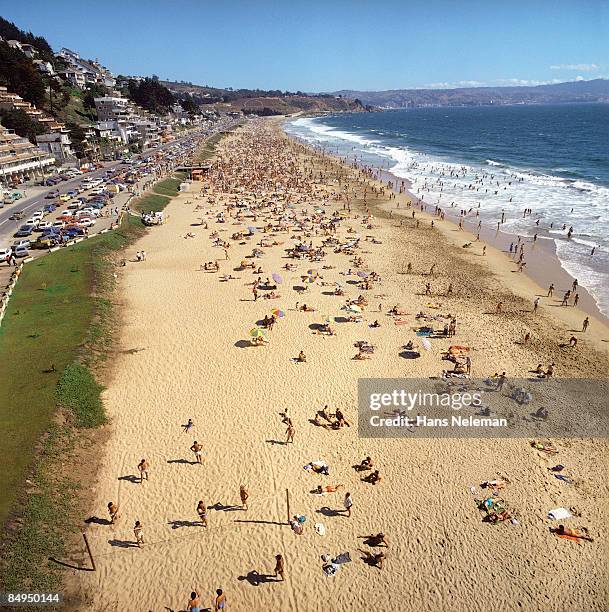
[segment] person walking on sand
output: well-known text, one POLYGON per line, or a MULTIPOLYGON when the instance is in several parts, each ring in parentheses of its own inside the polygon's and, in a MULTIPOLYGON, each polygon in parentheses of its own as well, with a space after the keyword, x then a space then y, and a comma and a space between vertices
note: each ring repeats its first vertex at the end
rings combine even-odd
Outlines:
POLYGON ((276 576, 274 577, 281 576, 281 581, 285 581, 285 562, 283 557, 281 554, 277 554, 275 558, 276 559, 276 563, 274 571, 276 576))
POLYGON ((140 484, 141 482, 142 484, 144 479, 148 481, 149 479, 149 463, 146 459, 142 458, 142 459, 138 465, 138 468, 140 472, 140 484))
POLYGON ((497 383, 496 389, 497 391, 501 391, 507 379, 505 370, 498 378, 497 383))
POLYGON ((193 444, 190 448, 194 453, 196 459, 196 463, 201 464, 202 464, 202 445, 195 440, 193 444))
POLYGON ((187 612, 201 612, 201 599, 199 593, 195 591, 190 593, 190 598, 187 605, 187 612))
POLYGON ((108 502, 107 506, 110 517, 111 524, 115 524, 119 517, 118 513, 119 511, 119 506, 113 502, 108 502))
POLYGON ((188 433, 190 430, 194 425, 194 424, 191 418, 189 418, 187 423, 184 425, 183 426, 183 431, 184 433, 188 433))
POLYGON ((219 612, 221 610, 226 610, 226 596, 221 589, 216 589, 215 608, 215 612, 219 612))
POLYGON ((573 307, 577 307, 579 300, 579 295, 577 292, 574 297, 573 307))
POLYGON ((286 431, 287 438, 286 439, 286 444, 290 443, 291 441, 293 444, 294 440, 295 429, 291 420, 288 420, 288 425, 286 431))
POLYGON ((553 295, 554 289, 554 285, 553 283, 549 285, 547 297, 552 297, 553 295))
POLYGON ((208 526, 207 505, 201 500, 199 500, 196 510, 201 522, 203 526, 207 528, 208 526))
POLYGON ((589 317, 586 317, 583 322, 582 327, 582 332, 586 332, 589 326, 589 317))
POLYGON ((503 306, 502 302, 498 302, 497 306, 496 307, 496 314, 498 314, 502 313, 502 306, 503 306))
POLYGON ((350 492, 345 493, 344 503, 344 507, 348 517, 352 516, 351 515, 351 509, 353 505, 353 500, 350 492))
POLYGON ((244 485, 240 485, 240 493, 241 505, 243 510, 248 510, 248 506, 247 502, 249 495, 247 490, 244 485))
POLYGON ((144 539, 143 527, 140 521, 139 520, 135 522, 134 529, 133 529, 137 544, 140 548, 145 544, 144 539))
POLYGON ((538 309, 539 305, 540 299, 538 296, 534 301, 533 306, 533 313, 536 313, 538 309))

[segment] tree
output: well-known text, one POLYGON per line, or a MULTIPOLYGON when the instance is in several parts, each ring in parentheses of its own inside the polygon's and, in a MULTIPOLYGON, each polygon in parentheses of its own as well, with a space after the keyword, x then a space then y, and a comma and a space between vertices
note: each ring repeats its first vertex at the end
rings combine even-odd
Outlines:
POLYGON ((199 106, 194 100, 191 96, 188 96, 183 99, 179 100, 180 105, 181 105, 184 111, 192 115, 197 114, 200 112, 199 106))
POLYGON ((32 61, 19 51, 11 48, 4 42, 0 42, 0 83, 5 84, 10 91, 16 93, 24 99, 38 106, 42 106, 45 101, 45 85, 42 77, 35 67, 32 61))
POLYGON ((0 18, 0 36, 5 40, 16 40, 21 43, 30 44, 36 48, 41 58, 46 61, 54 62, 54 55, 52 49, 46 39, 40 36, 35 36, 30 32, 25 32, 17 27, 15 24, 1 17, 0 18))
POLYGON ((82 159, 87 157, 88 144, 86 141, 86 132, 81 126, 75 123, 70 122, 65 125, 70 131, 70 136, 73 148, 76 154, 77 158, 82 159))
POLYGON ((83 96, 83 105, 85 109, 90 110, 95 109, 95 104, 94 99, 100 97, 108 95, 108 89, 104 86, 100 84, 88 84, 83 96))
POLYGON ((20 137, 28 138, 32 143, 36 144, 36 136, 45 133, 47 130, 44 125, 28 116, 23 110, 19 109, 12 110, 0 109, 0 121, 5 128, 14 130, 20 137))
POLYGON ((141 107, 157 114, 166 114, 174 103, 176 99, 171 92, 159 82, 149 78, 147 78, 138 82, 132 79, 128 83, 128 97, 141 107))

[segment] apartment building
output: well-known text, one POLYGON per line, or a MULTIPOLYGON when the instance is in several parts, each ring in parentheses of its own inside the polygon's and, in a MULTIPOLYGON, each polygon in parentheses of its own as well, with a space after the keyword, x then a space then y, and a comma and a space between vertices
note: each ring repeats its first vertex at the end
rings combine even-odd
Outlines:
POLYGON ((51 155, 32 144, 26 139, 19 136, 12 131, 0 126, 0 181, 7 184, 19 183, 27 178, 42 176, 45 169, 55 165, 55 160, 51 155))

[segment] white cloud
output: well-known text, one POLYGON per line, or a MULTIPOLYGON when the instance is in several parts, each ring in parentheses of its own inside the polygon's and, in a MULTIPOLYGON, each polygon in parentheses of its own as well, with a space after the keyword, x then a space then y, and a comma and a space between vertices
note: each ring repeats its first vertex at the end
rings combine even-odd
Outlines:
POLYGON ((599 69, 599 65, 592 63, 586 64, 585 62, 580 64, 561 64, 549 66, 551 70, 568 70, 588 72, 593 72, 599 69))
POLYGON ((578 81, 583 81, 585 80, 583 76, 579 75, 578 75, 575 80, 578 81))

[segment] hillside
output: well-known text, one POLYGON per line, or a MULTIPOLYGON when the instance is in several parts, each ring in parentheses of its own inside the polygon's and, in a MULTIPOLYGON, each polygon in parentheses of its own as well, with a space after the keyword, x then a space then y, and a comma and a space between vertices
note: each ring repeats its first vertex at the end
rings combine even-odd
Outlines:
POLYGON ((326 112, 362 111, 368 110, 359 100, 337 94, 308 94, 301 92, 284 92, 277 90, 271 90, 225 89, 202 86, 181 82, 161 81, 178 98, 192 98, 197 104, 208 105, 215 110, 226 112, 242 111, 247 114, 269 115, 288 114, 303 112, 321 113, 326 112))
POLYGON ((489 87, 442 89, 412 89, 377 91, 364 91, 344 90, 333 93, 350 98, 359 98, 364 104, 387 108, 399 108, 423 106, 464 106, 487 105, 592 102, 609 102, 609 79, 596 79, 588 81, 579 81, 535 86, 489 87))

